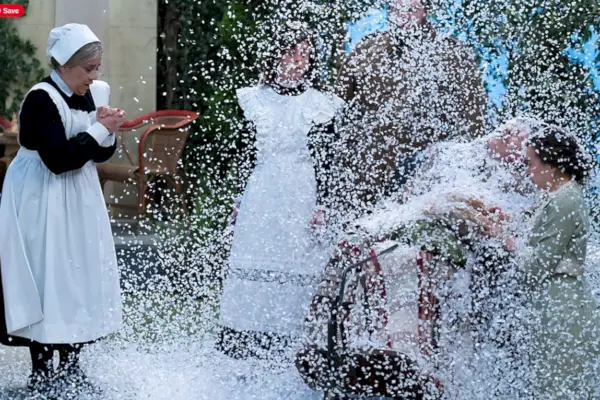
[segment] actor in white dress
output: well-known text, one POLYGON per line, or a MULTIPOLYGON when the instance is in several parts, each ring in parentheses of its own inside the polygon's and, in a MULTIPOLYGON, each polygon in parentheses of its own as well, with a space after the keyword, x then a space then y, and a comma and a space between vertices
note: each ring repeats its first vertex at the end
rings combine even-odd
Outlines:
POLYGON ((319 171, 315 171, 315 153, 322 153, 323 148, 321 138, 330 132, 337 112, 344 104, 338 97, 319 92, 308 82, 314 74, 314 49, 309 36, 300 30, 290 29, 275 40, 278 49, 272 71, 265 73, 262 84, 237 90, 238 101, 246 119, 251 122, 255 130, 256 164, 247 182, 236 219, 228 273, 221 302, 220 317, 221 332, 218 346, 224 353, 236 358, 269 358, 290 349, 301 332, 316 285, 330 252, 328 247, 321 244, 311 225, 311 221, 317 212, 318 182, 319 171))
POLYGON ((26 95, 19 114, 19 140, 21 148, 9 167, 3 187, 0 209, 0 254, 3 300, 0 327, 1 343, 30 347, 33 370, 27 385, 33 390, 47 390, 62 382, 71 387, 90 388, 90 383, 79 367, 78 360, 82 344, 94 341, 120 329, 122 321, 119 273, 110 223, 95 164, 110 159, 116 147, 114 133, 123 121, 123 112, 108 106, 110 87, 97 79, 102 56, 102 43, 86 25, 68 24, 50 31, 47 51, 54 69, 51 74, 33 87, 26 95), (52 360, 54 350, 60 353, 59 369, 55 372, 52 360))

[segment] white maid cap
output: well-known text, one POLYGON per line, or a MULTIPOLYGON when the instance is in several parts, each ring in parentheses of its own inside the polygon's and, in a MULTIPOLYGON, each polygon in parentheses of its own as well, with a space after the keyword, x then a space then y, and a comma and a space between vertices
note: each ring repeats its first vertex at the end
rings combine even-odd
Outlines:
POLYGON ((59 27, 52 29, 48 38, 46 51, 48 56, 53 58, 61 65, 66 64, 71 57, 80 49, 89 43, 100 42, 99 38, 95 35, 87 25, 70 23, 59 27))

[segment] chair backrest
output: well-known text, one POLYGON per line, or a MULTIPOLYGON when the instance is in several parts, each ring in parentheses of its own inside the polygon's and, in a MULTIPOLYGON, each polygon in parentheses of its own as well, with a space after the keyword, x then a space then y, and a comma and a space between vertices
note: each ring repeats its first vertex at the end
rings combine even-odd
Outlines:
POLYGON ((146 170, 153 173, 162 174, 175 175, 177 171, 180 159, 188 139, 190 125, 199 115, 195 113, 186 112, 176 115, 161 115, 153 118, 154 123, 147 128, 142 135, 138 146, 139 156, 139 164, 140 170, 146 170))
POLYGON ((152 124, 165 125, 173 125, 178 123, 183 120, 188 119, 192 121, 197 118, 198 114, 194 112, 185 110, 175 110, 169 109, 167 110, 161 110, 155 111, 141 115, 131 120, 125 121, 120 129, 122 131, 127 131, 139 128, 143 126, 152 124))
POLYGON ((12 125, 10 120, 8 118, 1 116, 0 117, 0 132, 9 130, 10 129, 12 125))

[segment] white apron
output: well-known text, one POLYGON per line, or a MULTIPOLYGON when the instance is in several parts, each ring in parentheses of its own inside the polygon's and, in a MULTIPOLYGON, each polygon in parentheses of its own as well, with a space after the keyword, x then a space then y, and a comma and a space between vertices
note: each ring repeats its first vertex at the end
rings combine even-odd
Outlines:
MULTIPOLYGON (((7 171, 0 204, 0 258, 8 334, 50 344, 79 343, 96 340, 121 328, 122 317, 118 267, 110 223, 95 164, 90 161, 80 169, 56 175, 45 166, 37 152, 21 148, 7 171)), ((71 110, 56 89, 48 83, 40 83, 31 88, 45 90, 57 106, 69 138, 85 130, 95 122, 95 112, 89 113, 78 110, 71 110)), ((94 82, 92 92, 97 107, 108 103, 109 86, 103 82, 94 82)))
POLYGON ((332 98, 311 88, 299 96, 282 96, 267 86, 257 86, 238 90, 239 103, 247 119, 251 120, 256 126, 257 163, 244 192, 236 222, 229 265, 229 275, 225 281, 221 305, 221 324, 234 330, 248 330, 294 336, 300 333, 316 286, 330 254, 330 249, 320 245, 311 238, 309 223, 316 210, 317 186, 313 162, 308 145, 308 133, 315 125, 328 123, 344 103, 338 98, 332 98))

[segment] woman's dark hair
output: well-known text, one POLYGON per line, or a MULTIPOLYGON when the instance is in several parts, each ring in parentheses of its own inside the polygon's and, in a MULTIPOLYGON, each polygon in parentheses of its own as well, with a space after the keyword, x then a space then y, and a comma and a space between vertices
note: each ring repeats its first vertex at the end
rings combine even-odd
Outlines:
POLYGON ((542 162, 558 169, 562 172, 573 177, 575 181, 581 183, 588 175, 593 165, 593 159, 591 155, 579 142, 577 138, 558 127, 554 126, 544 126, 537 131, 529 140, 529 144, 534 150, 542 162))
POLYGON ((307 30, 301 27, 294 27, 292 23, 284 24, 275 33, 273 39, 269 45, 270 49, 266 58, 265 67, 262 73, 261 81, 266 84, 273 84, 277 78, 277 70, 282 58, 288 50, 292 49, 299 44, 306 41, 309 42, 311 49, 309 61, 309 67, 305 75, 305 80, 308 85, 318 88, 320 84, 321 79, 318 72, 318 61, 317 50, 314 36, 307 30))

